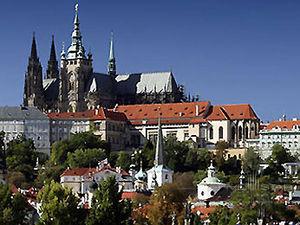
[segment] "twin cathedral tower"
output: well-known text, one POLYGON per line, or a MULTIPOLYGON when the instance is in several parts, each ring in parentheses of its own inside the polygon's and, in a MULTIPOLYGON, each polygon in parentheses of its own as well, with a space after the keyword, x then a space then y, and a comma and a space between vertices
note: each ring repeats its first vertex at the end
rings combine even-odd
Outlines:
POLYGON ((71 45, 66 51, 63 45, 60 57, 60 66, 58 62, 55 48, 54 37, 52 37, 51 51, 45 76, 43 79, 43 70, 37 52, 37 46, 35 36, 33 36, 31 51, 25 78, 23 102, 24 106, 34 106, 45 112, 76 112, 83 111, 94 108, 98 106, 111 107, 117 104, 137 104, 156 103, 179 102, 184 100, 183 88, 177 85, 172 72, 158 72, 142 73, 118 74, 117 71, 114 49, 114 41, 112 36, 110 42, 109 60, 107 74, 93 72, 93 58, 91 52, 87 53, 84 47, 80 30, 80 25, 78 11, 78 4, 76 4, 75 10, 75 14, 71 45))

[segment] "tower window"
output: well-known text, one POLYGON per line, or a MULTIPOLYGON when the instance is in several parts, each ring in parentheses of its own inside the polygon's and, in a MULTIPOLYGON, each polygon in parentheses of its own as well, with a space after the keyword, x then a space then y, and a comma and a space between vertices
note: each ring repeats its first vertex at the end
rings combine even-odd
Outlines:
POLYGON ((219 127, 219 139, 223 139, 223 127, 221 127, 223 126, 219 127))
POLYGON ((209 135, 210 139, 213 139, 213 128, 211 126, 210 129, 209 135))

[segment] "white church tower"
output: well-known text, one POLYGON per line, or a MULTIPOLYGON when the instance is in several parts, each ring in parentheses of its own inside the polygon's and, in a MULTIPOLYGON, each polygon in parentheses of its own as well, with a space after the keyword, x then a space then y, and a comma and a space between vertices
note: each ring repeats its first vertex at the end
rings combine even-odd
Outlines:
POLYGON ((216 195, 218 191, 222 189, 224 187, 226 187, 226 184, 222 183, 215 175, 215 168, 213 165, 212 161, 211 160, 211 164, 208 168, 207 175, 207 177, 205 178, 197 185, 198 189, 198 199, 202 201, 207 201, 216 195))
POLYGON ((159 187, 166 183, 172 183, 173 181, 173 171, 165 166, 164 167, 163 152, 163 138, 161 124, 160 118, 159 117, 158 124, 158 134, 157 138, 156 149, 154 165, 151 169, 147 171, 147 181, 148 189, 153 190, 157 187, 159 187))

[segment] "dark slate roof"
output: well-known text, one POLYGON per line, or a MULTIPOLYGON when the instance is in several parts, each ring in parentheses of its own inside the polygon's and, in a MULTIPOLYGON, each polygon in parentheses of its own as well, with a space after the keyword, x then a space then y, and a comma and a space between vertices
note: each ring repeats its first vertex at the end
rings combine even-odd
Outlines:
POLYGON ((47 115, 46 115, 36 108, 34 107, 24 107, 18 106, 20 107, 12 106, 3 106, 5 107, 0 107, 0 120, 48 120, 48 119, 47 115))
POLYGON ((101 93, 106 94, 111 93, 111 92, 113 88, 113 84, 112 79, 109 75, 105 74, 98 73, 94 73, 91 78, 87 84, 86 90, 89 92, 93 92, 97 91, 101 93))
POLYGON ((44 79, 43 82, 43 87, 45 95, 46 100, 54 100, 58 99, 59 91, 59 79, 55 79, 55 78, 53 79, 44 79))
POLYGON ((156 91, 157 93, 162 92, 173 92, 177 89, 177 85, 172 73, 173 72, 154 72, 152 73, 139 73, 119 75, 116 76, 117 86, 117 90, 118 94, 122 95, 129 94, 148 93, 152 93, 156 91))

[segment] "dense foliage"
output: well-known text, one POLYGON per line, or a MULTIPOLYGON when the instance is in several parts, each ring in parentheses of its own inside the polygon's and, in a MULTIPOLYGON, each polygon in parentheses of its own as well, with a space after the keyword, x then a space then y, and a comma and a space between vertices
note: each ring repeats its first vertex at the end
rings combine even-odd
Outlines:
POLYGON ((39 192, 38 199, 41 204, 41 216, 39 222, 40 225, 72 225, 76 224, 77 225, 84 224, 85 218, 85 214, 83 209, 78 207, 79 199, 73 194, 71 189, 65 188, 60 184, 53 181, 50 183, 45 185, 43 189, 39 192))
POLYGON ((87 220, 87 225, 105 225, 109 224, 114 225, 129 225, 133 223, 130 219, 131 213, 131 204, 126 201, 121 201, 122 191, 119 191, 119 188, 114 177, 110 177, 105 180, 101 182, 98 188, 94 193, 92 201, 92 207, 90 211, 89 216, 87 220))
POLYGON ((27 202, 27 200, 20 194, 13 195, 11 191, 10 190, 9 186, 0 184, 0 224, 11 225, 26 225, 31 224, 29 213, 31 210, 31 208, 27 202))

